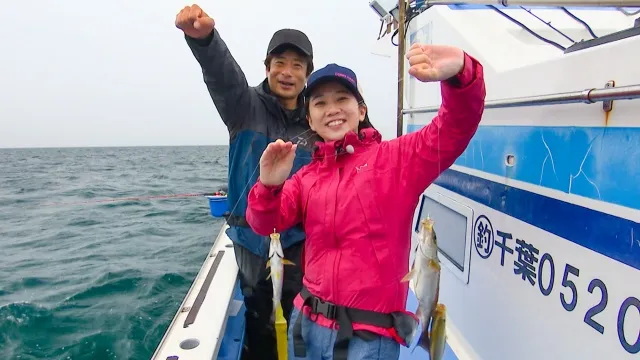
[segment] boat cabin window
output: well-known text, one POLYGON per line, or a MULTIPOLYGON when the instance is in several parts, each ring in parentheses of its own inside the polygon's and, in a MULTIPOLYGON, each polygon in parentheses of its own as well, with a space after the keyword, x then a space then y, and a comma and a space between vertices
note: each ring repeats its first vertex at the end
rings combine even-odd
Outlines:
POLYGON ((433 189, 428 189, 424 194, 420 203, 414 228, 414 241, 418 239, 421 221, 429 215, 434 221, 434 229, 436 233, 438 245, 440 252, 440 260, 466 284, 468 281, 468 272, 471 243, 471 231, 473 219, 473 213, 472 209, 433 189))

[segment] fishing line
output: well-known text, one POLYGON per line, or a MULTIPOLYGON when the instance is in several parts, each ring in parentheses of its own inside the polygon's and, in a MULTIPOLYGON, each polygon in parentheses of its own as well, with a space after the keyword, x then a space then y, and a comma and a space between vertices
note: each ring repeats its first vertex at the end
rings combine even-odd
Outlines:
MULTIPOLYGON (((45 204, 42 206, 69 206, 89 204, 110 203, 124 201, 142 201, 162 199, 196 197, 213 196, 218 195, 215 193, 184 193, 180 194, 173 194, 129 197, 113 198, 72 202, 62 202, 45 204)), ((303 137, 307 132, 313 131, 310 128, 290 138, 301 138, 298 142, 307 141, 316 135, 315 132, 307 136, 303 137)), ((241 192, 230 213, 231 215, 235 211, 239 204, 242 197, 247 190, 251 182, 247 182, 247 183, 241 192)), ((312 160, 321 159, 323 156, 300 157, 296 155, 296 158, 307 160, 312 160)), ((259 160, 249 178, 253 178, 253 177, 260 166, 259 160)), ((348 154, 347 152, 336 153, 335 157, 336 157, 348 154)), ((440 147, 439 140, 439 127, 438 130, 438 151, 440 147)), ((440 159, 438 159, 438 168, 440 168, 440 159)), ((229 223, 225 218, 225 226, 229 223)))
MULTIPOLYGON (((163 199, 195 197, 214 196, 218 193, 183 193, 181 194, 151 195, 152 196, 139 196, 90 200, 71 202, 61 202, 44 204, 43 206, 70 206, 92 204, 109 203, 125 201, 142 201, 163 199)), ((311 131, 311 129, 308 129, 292 137, 301 139, 297 142, 307 141, 317 134, 313 133, 307 136, 302 136, 311 131)), ((247 190, 251 182, 248 182, 243 189, 240 194, 230 213, 231 215, 235 211, 239 204, 242 197, 247 190)), ((253 178, 260 165, 259 160, 258 163, 253 170, 249 178, 253 178)), ((314 156, 310 157, 298 157, 301 159, 313 160, 320 157, 314 156)), ((229 223, 225 218, 225 225, 229 223)))
MULTIPOLYGON (((46 203, 42 206, 68 206, 92 204, 107 203, 126 201, 142 201, 163 199, 195 197, 214 196, 219 194, 212 191, 212 193, 192 193, 170 194, 160 195, 140 196, 124 197, 114 198, 98 199, 70 202, 62 202, 46 203)), ((308 129, 293 137, 300 137, 304 142, 316 135, 314 133, 306 137, 301 137, 312 129, 308 129)), ((252 178, 259 167, 259 161, 251 175, 252 178)), ((241 196, 246 191, 249 184, 249 182, 240 195, 241 196)), ((233 211, 238 206, 239 199, 234 206, 233 211)), ((308 158, 302 157, 303 160, 308 158)))
MULTIPOLYGON (((230 212, 231 216, 239 204, 240 200, 241 200, 243 195, 251 184, 251 182, 247 182, 247 183, 241 192, 233 208, 230 212)), ((308 129, 290 138, 299 138, 305 141, 310 139, 315 136, 317 136, 315 132, 310 135, 306 137, 300 137, 312 130, 308 129)), ((296 156, 296 158, 307 160, 314 160, 322 158, 321 156, 301 157, 296 156)), ((249 178, 252 179, 254 175, 260 166, 260 160, 253 170, 249 178)), ((346 153, 340 153, 335 155, 337 156, 343 155, 346 153)), ((229 223, 225 218, 225 226, 229 223)))
MULTIPOLYGON (((441 154, 440 149, 441 151, 440 140, 440 128, 438 125, 437 130, 437 145, 438 159, 437 163, 438 169, 438 174, 442 173, 441 172, 441 154)), ((431 146, 431 140, 433 139, 429 139, 429 142, 431 146)), ((399 82, 404 80, 398 79, 398 83, 399 82)), ((432 123, 433 121, 433 117, 431 121, 432 123)), ((426 125, 424 126, 429 126, 427 125, 426 125)))
MULTIPOLYGON (((247 183, 241 192, 233 208, 229 213, 231 216, 239 204, 240 200, 241 200, 243 195, 251 184, 252 183, 248 182, 247 183)), ((306 141, 310 139, 315 136, 317 136, 315 132, 310 135, 306 137, 301 138, 301 136, 310 131, 312 131, 311 129, 307 129, 301 133, 290 138, 300 138, 306 141)), ((324 156, 299 157, 297 155, 296 158, 308 160, 313 160, 320 159, 324 156)), ((253 170, 249 178, 251 179, 260 166, 259 160, 258 163, 253 170)), ((340 156, 348 154, 348 152, 337 153, 335 156, 336 158, 340 156)), ((225 218, 225 225, 228 225, 228 222, 225 218)))

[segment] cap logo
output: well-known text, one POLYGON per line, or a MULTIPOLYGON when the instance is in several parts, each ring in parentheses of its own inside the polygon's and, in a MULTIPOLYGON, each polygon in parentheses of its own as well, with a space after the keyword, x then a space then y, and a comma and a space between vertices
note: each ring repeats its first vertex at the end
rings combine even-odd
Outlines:
POLYGON ((354 79, 345 74, 340 73, 336 72, 335 75, 336 76, 341 77, 346 79, 355 85, 356 83, 354 79))

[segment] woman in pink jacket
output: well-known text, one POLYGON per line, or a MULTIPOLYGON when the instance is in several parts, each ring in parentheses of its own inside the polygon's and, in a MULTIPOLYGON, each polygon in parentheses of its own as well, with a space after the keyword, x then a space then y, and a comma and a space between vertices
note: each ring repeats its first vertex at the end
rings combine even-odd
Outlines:
POLYGON ((303 290, 295 300, 289 330, 289 359, 398 359, 400 344, 407 346, 407 336, 415 325, 415 316, 405 311, 409 283, 400 281, 409 269, 411 222, 420 196, 431 183, 462 154, 477 129, 484 109, 485 88, 482 65, 460 49, 451 46, 414 44, 407 55, 410 65, 409 74, 424 82, 440 81, 442 102, 437 116, 422 130, 384 142, 368 120, 367 108, 359 90, 355 73, 347 68, 332 64, 313 73, 308 80, 307 93, 308 120, 311 127, 324 141, 318 142, 313 161, 287 180, 294 162, 296 145, 279 140, 268 145, 261 158, 259 180, 250 191, 248 199, 247 221, 256 233, 266 235, 302 222, 307 236, 304 252, 304 268, 303 290))

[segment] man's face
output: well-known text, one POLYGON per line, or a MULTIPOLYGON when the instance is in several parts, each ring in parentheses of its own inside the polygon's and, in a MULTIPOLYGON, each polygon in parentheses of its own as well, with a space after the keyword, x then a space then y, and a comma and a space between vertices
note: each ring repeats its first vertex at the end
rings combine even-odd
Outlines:
POLYGON ((271 91, 277 96, 284 99, 296 99, 303 89, 307 78, 307 62, 305 58, 296 52, 291 50, 287 50, 280 54, 274 54, 269 65, 266 70, 266 74, 271 91))

